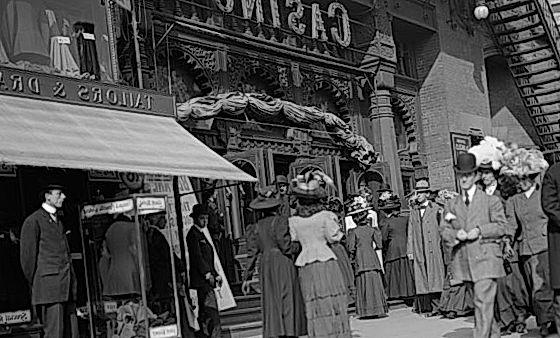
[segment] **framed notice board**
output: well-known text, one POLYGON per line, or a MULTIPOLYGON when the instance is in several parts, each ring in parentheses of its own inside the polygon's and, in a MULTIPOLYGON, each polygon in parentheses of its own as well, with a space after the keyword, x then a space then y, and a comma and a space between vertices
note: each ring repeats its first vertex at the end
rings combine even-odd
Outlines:
MULTIPOLYGON (((453 164, 456 165, 457 163, 457 156, 463 153, 466 153, 471 146, 471 137, 466 134, 454 133, 450 133, 453 160, 453 164)), ((459 184, 457 176, 455 174, 455 183, 456 191, 459 191, 459 184)))

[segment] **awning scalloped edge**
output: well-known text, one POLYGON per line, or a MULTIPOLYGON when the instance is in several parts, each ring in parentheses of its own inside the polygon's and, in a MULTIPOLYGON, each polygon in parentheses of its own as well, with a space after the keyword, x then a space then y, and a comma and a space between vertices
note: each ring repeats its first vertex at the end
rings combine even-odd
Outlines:
POLYGON ((252 93, 231 92, 211 96, 197 97, 177 106, 179 120, 186 120, 190 119, 201 120, 215 117, 221 113, 228 115, 239 115, 245 113, 253 115, 258 118, 267 118, 281 114, 291 121, 300 124, 309 125, 313 123, 323 123, 333 136, 334 140, 348 149, 352 158, 356 160, 362 165, 368 167, 377 161, 378 155, 373 146, 364 137, 353 132, 348 124, 334 114, 325 112, 315 106, 302 106, 292 102, 274 98, 266 94, 252 93))

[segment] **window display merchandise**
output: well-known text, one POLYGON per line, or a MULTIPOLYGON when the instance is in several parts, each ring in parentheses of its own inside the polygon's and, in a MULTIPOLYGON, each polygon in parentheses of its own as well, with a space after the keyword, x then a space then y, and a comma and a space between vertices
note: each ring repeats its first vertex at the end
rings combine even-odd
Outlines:
POLYGON ((158 195, 135 195, 131 197, 103 203, 83 206, 81 210, 81 220, 84 254, 86 262, 88 298, 89 308, 81 315, 90 322, 91 337, 125 338, 155 336, 164 338, 181 336, 180 318, 186 316, 178 298, 178 278, 183 270, 176 264, 179 260, 175 256, 169 243, 170 233, 167 223, 167 205, 166 198, 158 195))
POLYGON ((108 81, 114 81, 113 71, 111 67, 109 49, 109 38, 106 15, 108 4, 102 5, 106 2, 83 0, 5 0, 0 2, 0 64, 12 67, 28 70, 79 78, 108 81))

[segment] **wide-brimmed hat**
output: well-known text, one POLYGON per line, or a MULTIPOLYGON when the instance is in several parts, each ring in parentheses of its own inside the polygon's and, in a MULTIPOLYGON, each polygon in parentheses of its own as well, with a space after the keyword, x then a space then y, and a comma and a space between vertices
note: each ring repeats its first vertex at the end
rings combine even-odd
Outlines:
POLYGON ((377 189, 377 192, 381 194, 381 193, 386 192, 391 192, 392 190, 389 184, 385 183, 384 183, 380 185, 379 189, 377 189))
POLYGON ((319 171, 313 172, 308 172, 304 175, 298 175, 292 182, 292 192, 295 196, 299 198, 314 199, 322 199, 327 197, 328 195, 326 188, 326 185, 333 185, 332 179, 325 174, 319 171))
POLYGON ((398 209, 401 207, 401 203, 399 197, 391 192, 384 192, 378 201, 378 205, 379 209, 384 210, 398 209))
POLYGON ((276 185, 283 184, 289 184, 289 182, 286 176, 282 175, 277 175, 273 184, 278 184, 276 185))
POLYGON ((48 183, 50 184, 46 184, 40 187, 38 195, 40 200, 43 200, 44 198, 44 194, 49 191, 55 190, 59 190, 65 193, 66 193, 67 190, 66 187, 60 184, 56 183, 48 183))
POLYGON ((268 187, 256 188, 258 194, 256 198, 249 204, 249 207, 254 210, 261 210, 274 208, 280 205, 282 202, 277 196, 275 190, 273 186, 266 186, 268 187))
POLYGON ((369 202, 364 196, 360 195, 354 195, 349 197, 345 204, 346 204, 346 215, 349 216, 357 214, 363 212, 368 211, 373 209, 372 205, 369 202))
POLYGON ((190 215, 190 217, 194 219, 195 220, 201 215, 209 215, 209 211, 207 206, 202 204, 197 204, 193 206, 192 211, 190 215))
POLYGON ((429 182, 426 180, 420 180, 416 182, 414 190, 417 192, 430 192, 431 190, 431 188, 429 182))
POLYGON ((471 153, 462 153, 458 155, 457 160, 457 164, 455 165, 455 169, 456 173, 462 174, 466 174, 471 173, 479 169, 478 168, 478 167, 475 155, 471 153))

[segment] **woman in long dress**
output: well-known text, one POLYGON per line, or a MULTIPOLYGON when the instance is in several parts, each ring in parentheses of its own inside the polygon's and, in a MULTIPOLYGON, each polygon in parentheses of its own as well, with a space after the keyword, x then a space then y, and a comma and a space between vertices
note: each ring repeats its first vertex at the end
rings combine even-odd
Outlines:
MULTIPOLYGON (((355 291, 354 274, 350 259, 346 247, 346 239, 344 236, 340 242, 331 243, 330 246, 336 256, 338 264, 341 270, 346 285, 348 290, 348 301, 349 305, 355 303, 355 291)), ((344 220, 344 206, 341 200, 337 198, 330 198, 326 208, 338 216, 339 224, 342 232, 345 233, 344 220)))
POLYGON ((263 337, 295 337, 307 335, 307 330, 304 303, 299 283, 297 271, 292 259, 294 252, 298 248, 291 241, 287 217, 278 215, 277 211, 283 201, 275 197, 274 189, 269 187, 260 190, 258 197, 250 203, 250 208, 263 214, 264 218, 259 220, 254 230, 248 235, 249 263, 244 275, 242 290, 246 295, 249 291, 249 285, 248 281, 252 276, 257 258, 260 254, 260 270, 261 295, 263 314, 263 337))
POLYGON ((371 221, 368 217, 368 212, 371 208, 363 196, 353 196, 348 204, 347 210, 347 214, 352 216, 352 218, 357 227, 350 230, 348 234, 347 247, 350 256, 354 263, 354 269, 356 277, 356 310, 358 317, 362 318, 386 316, 388 308, 382 277, 382 267, 375 250, 381 247, 382 238, 381 231, 377 228, 371 226, 371 221))
POLYGON ((379 208, 385 212, 386 216, 382 220, 380 226, 382 230, 383 238, 383 246, 385 253, 385 270, 386 290, 388 299, 401 299, 412 303, 415 292, 415 287, 413 273, 413 269, 407 256, 406 245, 407 247, 407 236, 408 216, 402 215, 400 212, 401 205, 398 196, 388 192, 388 197, 381 196, 379 200, 379 208))
POLYGON ((304 176, 299 175, 292 185, 292 190, 297 199, 297 215, 290 218, 289 223, 292 240, 301 242, 302 250, 295 263, 299 268, 300 282, 305 303, 308 331, 308 337, 342 338, 351 337, 351 332, 347 308, 348 297, 346 285, 335 255, 327 244, 340 241, 343 235, 339 227, 338 218, 334 213, 325 210, 322 202, 327 196, 327 192, 321 185, 321 180, 331 182, 330 178, 321 173, 308 173, 304 176))

